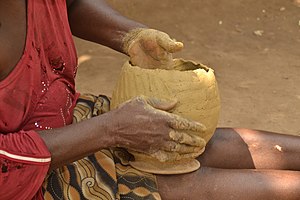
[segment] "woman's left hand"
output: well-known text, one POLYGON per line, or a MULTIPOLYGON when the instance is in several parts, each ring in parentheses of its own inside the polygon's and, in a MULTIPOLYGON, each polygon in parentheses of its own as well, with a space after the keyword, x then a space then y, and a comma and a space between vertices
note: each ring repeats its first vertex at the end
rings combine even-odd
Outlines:
POLYGON ((183 48, 183 43, 175 41, 175 40, 170 38, 168 34, 157 30, 144 28, 138 28, 132 30, 124 36, 124 51, 130 56, 130 60, 132 64, 143 68, 147 68, 152 69, 156 68, 167 69, 171 68, 173 64, 173 58, 172 53, 179 51, 183 48))

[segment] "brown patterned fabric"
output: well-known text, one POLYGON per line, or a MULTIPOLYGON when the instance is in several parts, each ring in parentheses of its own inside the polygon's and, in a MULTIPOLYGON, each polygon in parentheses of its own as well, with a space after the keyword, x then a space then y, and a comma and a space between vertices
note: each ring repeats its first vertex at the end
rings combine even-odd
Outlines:
MULTIPOLYGON (((47 200, 83 200, 87 199, 96 200, 114 200, 118 199, 131 200, 159 200, 161 198, 158 192, 156 178, 153 174, 142 172, 129 166, 129 161, 132 157, 127 151, 121 148, 114 148, 110 149, 104 149, 80 160, 54 170, 48 175, 44 182, 43 187, 44 198, 47 200)), ((104 113, 109 111, 110 106, 110 101, 108 97, 100 95, 101 96, 96 96, 89 94, 85 94, 80 97, 74 110, 73 119, 73 123, 76 123, 104 113)))

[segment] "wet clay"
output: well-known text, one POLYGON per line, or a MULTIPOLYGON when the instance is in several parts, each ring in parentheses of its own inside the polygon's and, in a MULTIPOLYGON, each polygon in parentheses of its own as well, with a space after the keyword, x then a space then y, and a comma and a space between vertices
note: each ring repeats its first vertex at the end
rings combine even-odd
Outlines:
MULTIPOLYGON (((172 113, 176 114, 191 120, 197 121, 205 125, 207 129, 204 133, 195 133, 207 142, 212 136, 217 126, 220 109, 220 101, 217 83, 212 69, 198 63, 181 59, 174 59, 172 69, 144 69, 136 66, 132 66, 129 62, 125 63, 122 69, 120 77, 113 92, 111 104, 112 110, 120 104, 137 96, 141 95, 165 99, 176 99, 178 102, 172 113)), ((161 152, 162 157, 167 157, 166 162, 162 162, 155 158, 158 155, 147 155, 128 150, 135 157, 135 161, 129 163, 134 167, 140 170, 158 174, 174 174, 185 173, 193 171, 200 167, 200 163, 193 159, 203 153, 204 149, 201 149, 200 151, 187 157, 180 155, 168 154, 161 152)), ((189 134, 195 134, 194 131, 189 134)))

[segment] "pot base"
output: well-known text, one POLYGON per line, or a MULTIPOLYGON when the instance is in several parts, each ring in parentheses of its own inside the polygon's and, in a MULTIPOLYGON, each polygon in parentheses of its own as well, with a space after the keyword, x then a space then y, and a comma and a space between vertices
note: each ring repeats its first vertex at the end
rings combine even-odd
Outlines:
POLYGON ((157 174, 169 175, 172 174, 182 174, 192 172, 200 168, 200 163, 198 160, 194 159, 190 159, 188 160, 172 162, 155 162, 135 161, 130 161, 129 163, 132 167, 141 171, 157 174))

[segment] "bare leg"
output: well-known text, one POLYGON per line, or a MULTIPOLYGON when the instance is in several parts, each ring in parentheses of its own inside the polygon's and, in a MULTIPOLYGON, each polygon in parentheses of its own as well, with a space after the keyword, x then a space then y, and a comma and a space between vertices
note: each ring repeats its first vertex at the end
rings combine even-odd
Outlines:
POLYGON ((205 153, 199 157, 202 167, 197 171, 189 174, 166 176, 157 176, 159 189, 163 199, 170 199, 174 200, 181 199, 207 199, 211 200, 216 199, 221 200, 236 199, 251 200, 262 199, 266 200, 271 199, 277 199, 296 200, 300 199, 300 171, 274 170, 250 170, 255 168, 266 169, 281 169, 300 170, 300 137, 294 136, 276 134, 268 132, 243 129, 227 129, 218 129, 206 148, 205 153), (218 169, 209 167, 226 168, 230 169, 218 169))
POLYGON ((296 171, 274 170, 244 170, 236 169, 232 170, 201 167, 198 171, 189 174, 165 176, 157 176, 159 191, 162 196, 162 199, 167 200, 178 200, 182 199, 195 200, 228 200, 232 199, 237 200, 255 200, 260 199, 267 200, 271 199, 300 200, 300 172, 296 171))
POLYGON ((232 169, 275 169, 296 170, 300 170, 300 137, 296 136, 277 134, 264 131, 258 131, 245 129, 241 129, 221 128, 223 129, 218 129, 206 147, 205 153, 198 158, 200 161, 202 166, 232 169))

